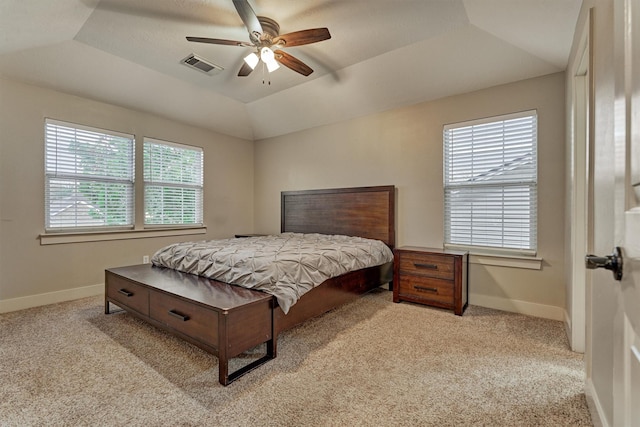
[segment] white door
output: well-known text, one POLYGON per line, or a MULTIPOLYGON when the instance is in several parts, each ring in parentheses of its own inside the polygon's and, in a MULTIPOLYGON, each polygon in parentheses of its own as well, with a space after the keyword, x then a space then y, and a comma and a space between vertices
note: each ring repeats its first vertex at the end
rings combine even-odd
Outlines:
MULTIPOLYGON (((613 0, 613 38, 609 38, 602 29, 595 55, 600 57, 595 79, 595 126, 594 211, 594 250, 605 256, 603 244, 619 247, 623 264, 621 280, 616 280, 610 272, 594 272, 587 302, 588 313, 587 342, 587 372, 603 412, 605 425, 622 426, 640 426, 640 0, 613 0), (611 41, 614 48, 612 53, 607 51, 611 41)), ((591 259, 597 264, 606 264, 606 269, 615 267, 616 258, 611 256, 591 259)), ((600 14, 600 23, 607 21, 607 10, 604 6, 595 12, 600 14)), ((603 23, 596 30, 606 28, 603 23)))
POLYGON ((625 117, 618 117, 616 129, 616 212, 615 225, 616 242, 622 249, 625 264, 621 283, 622 311, 622 334, 616 345, 614 368, 614 419, 623 420, 622 425, 640 425, 640 3, 636 0, 623 0, 617 2, 616 7, 624 7, 616 12, 616 16, 624 20, 621 24, 622 34, 616 37, 618 57, 624 58, 623 71, 619 75, 624 77, 617 90, 620 102, 625 101, 625 117))
POLYGON ((611 286, 619 286, 618 297, 619 309, 614 318, 613 380, 614 426, 640 426, 640 3, 636 0, 617 0, 614 4, 614 29, 615 93, 614 116, 615 176, 614 187, 614 231, 615 245, 620 247, 623 259, 622 280, 611 286))

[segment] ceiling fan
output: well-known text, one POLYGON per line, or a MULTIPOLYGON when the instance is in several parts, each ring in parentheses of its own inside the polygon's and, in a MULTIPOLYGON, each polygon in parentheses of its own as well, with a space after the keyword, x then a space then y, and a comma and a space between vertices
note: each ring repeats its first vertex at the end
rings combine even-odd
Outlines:
POLYGON ((189 41, 194 42, 255 48, 257 50, 248 55, 239 71, 237 76, 248 76, 262 60, 269 72, 274 71, 281 64, 305 76, 309 75, 314 71, 308 65, 282 50, 283 48, 314 43, 332 38, 327 28, 319 28, 297 31, 281 35, 279 33, 279 24, 273 19, 256 15, 247 0, 233 0, 233 4, 249 33, 250 42, 200 37, 185 37, 189 41))

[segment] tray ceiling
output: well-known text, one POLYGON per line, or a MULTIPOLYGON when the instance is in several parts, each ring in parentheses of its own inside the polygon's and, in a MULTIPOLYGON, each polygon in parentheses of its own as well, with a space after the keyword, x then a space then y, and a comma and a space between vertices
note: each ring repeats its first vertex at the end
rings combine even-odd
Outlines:
POLYGON ((230 0, 1 0, 0 5, 0 74, 6 77, 105 102, 149 112, 244 139, 261 139, 411 104, 565 70, 582 0, 318 0, 314 1, 248 0, 257 14, 277 20, 283 33, 315 27, 328 27, 333 38, 316 44, 287 48, 287 52, 299 58, 315 70, 308 78, 283 67, 269 75, 257 69, 249 77, 236 77, 249 48, 186 42, 185 36, 209 37, 248 41, 248 35, 230 0), (211 76, 185 66, 179 62, 192 53, 224 69, 211 76))

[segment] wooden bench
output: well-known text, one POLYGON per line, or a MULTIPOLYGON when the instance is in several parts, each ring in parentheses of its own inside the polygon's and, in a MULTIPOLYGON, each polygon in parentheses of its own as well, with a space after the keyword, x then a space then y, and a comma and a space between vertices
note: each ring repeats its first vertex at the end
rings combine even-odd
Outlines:
POLYGON ((276 303, 273 297, 265 293, 223 283, 173 270, 143 264, 105 270, 105 313, 110 314, 110 303, 117 305, 130 313, 195 345, 217 356, 219 360, 219 383, 227 385, 244 374, 276 357, 277 334, 274 330, 273 309, 276 303), (266 354, 259 359, 229 374, 229 360, 262 343, 266 343, 266 354))

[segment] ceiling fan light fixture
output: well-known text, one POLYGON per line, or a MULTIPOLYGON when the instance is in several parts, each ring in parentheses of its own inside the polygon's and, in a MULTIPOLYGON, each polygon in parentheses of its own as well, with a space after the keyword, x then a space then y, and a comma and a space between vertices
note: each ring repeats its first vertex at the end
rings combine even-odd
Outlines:
POLYGON ((256 53, 252 53, 250 54, 244 58, 244 61, 250 66, 252 70, 256 67, 260 59, 256 53))
POLYGON ((280 66, 277 61, 273 60, 272 62, 266 63, 268 72, 270 73, 278 69, 280 66))
POLYGON ((263 47, 260 52, 260 57, 267 66, 268 72, 270 73, 278 69, 279 65, 275 58, 274 52, 268 47, 263 47))

